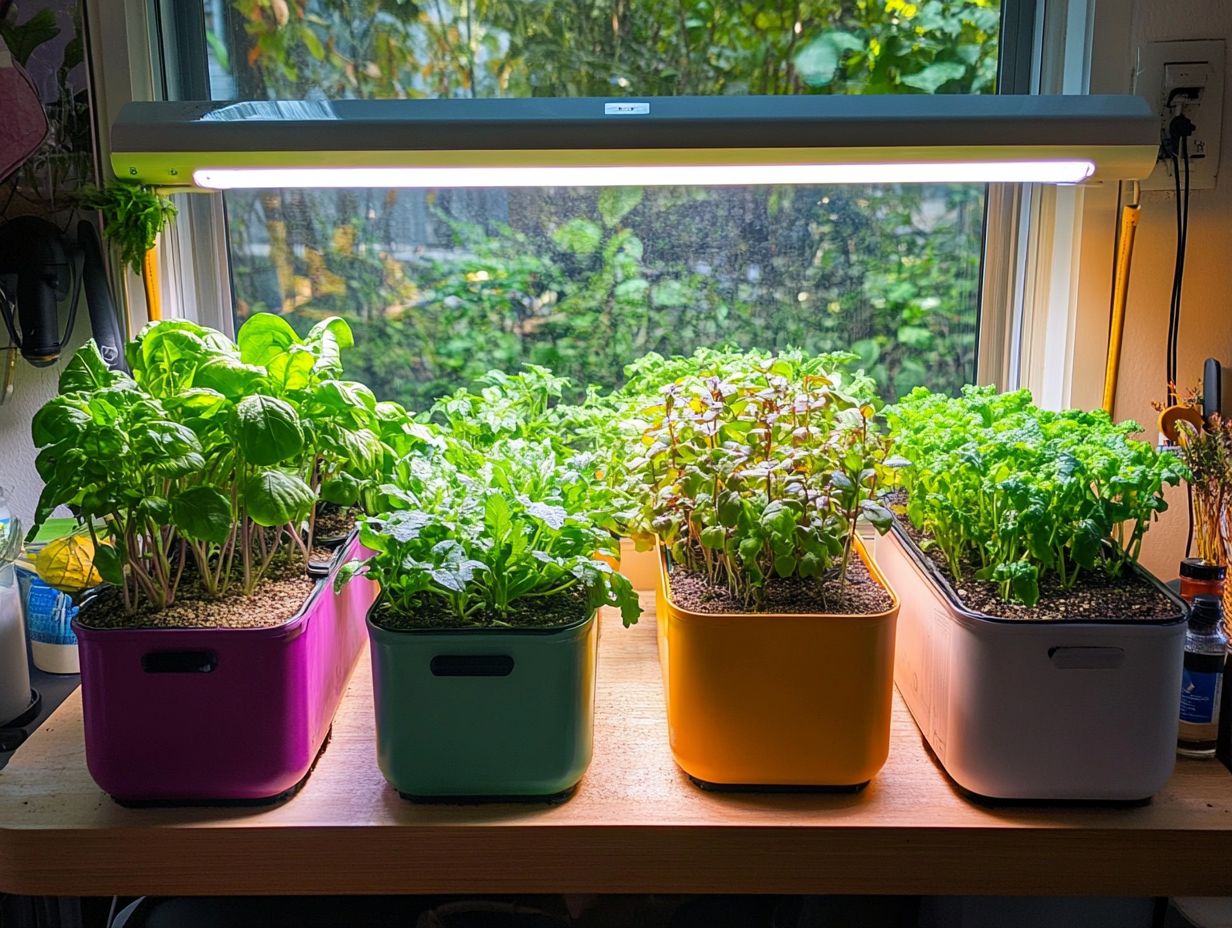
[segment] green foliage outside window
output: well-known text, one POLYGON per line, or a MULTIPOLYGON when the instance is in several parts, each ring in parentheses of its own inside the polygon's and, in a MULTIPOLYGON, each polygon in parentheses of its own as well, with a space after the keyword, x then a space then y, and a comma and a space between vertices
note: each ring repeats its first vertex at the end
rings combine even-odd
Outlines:
MULTIPOLYGON (((442 191, 427 196, 422 226, 437 244, 408 247, 398 223, 415 191, 269 191, 228 193, 227 205, 237 303, 241 317, 260 310, 280 311, 301 331, 327 315, 343 314, 357 330, 356 375, 414 409, 495 369, 540 363, 580 385, 619 386, 625 363, 648 352, 689 355, 697 346, 724 344, 775 351, 795 346, 812 353, 852 349, 889 399, 922 384, 949 391, 972 379, 984 192, 982 187, 768 188, 673 188, 488 192, 442 191)), ((999 21, 997 0, 797 0, 675 0, 227 0, 210 39, 216 71, 228 73, 238 98, 848 93, 991 92, 994 88, 999 21)))

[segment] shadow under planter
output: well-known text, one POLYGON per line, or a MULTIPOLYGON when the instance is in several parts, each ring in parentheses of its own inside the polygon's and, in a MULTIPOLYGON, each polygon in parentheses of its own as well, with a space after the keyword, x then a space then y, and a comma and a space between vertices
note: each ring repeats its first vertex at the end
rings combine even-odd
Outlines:
POLYGON ((375 583, 359 578, 335 595, 332 584, 339 566, 358 552, 358 539, 353 537, 335 556, 327 576, 317 582, 300 612, 280 626, 248 629, 94 629, 73 621, 80 646, 83 712, 87 766, 95 782, 121 804, 259 804, 283 800, 301 785, 327 740, 332 721, 363 645, 365 615, 376 594, 375 583))
POLYGON ((660 577, 657 595, 658 646, 666 696, 670 744, 676 763, 702 787, 726 789, 860 789, 883 767, 889 748, 897 598, 857 540, 855 549, 874 579, 891 593, 892 605, 886 611, 869 615, 811 614, 713 614, 688 611, 672 602, 667 552, 660 551, 660 577))
POLYGON ((968 793, 997 800, 1071 800, 1141 802, 1155 794, 1170 777, 1175 763, 1186 612, 1183 601, 1143 570, 1134 568, 1175 605, 1175 614, 1160 621, 1110 619, 1095 621, 997 619, 965 609, 949 583, 898 525, 878 546, 878 564, 902 597, 895 681, 920 730, 947 773, 968 793))
POLYGON ((372 652, 378 764, 385 778, 405 798, 418 801, 459 801, 560 800, 568 798, 589 765, 592 755, 596 665, 599 628, 595 612, 585 620, 557 628, 477 628, 389 630, 367 620, 372 652))

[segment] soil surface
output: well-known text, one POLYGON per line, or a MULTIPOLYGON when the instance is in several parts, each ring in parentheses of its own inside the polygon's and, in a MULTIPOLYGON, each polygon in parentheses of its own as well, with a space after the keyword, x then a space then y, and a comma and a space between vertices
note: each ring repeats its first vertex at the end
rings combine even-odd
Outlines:
MULTIPOLYGON (((770 578, 764 588, 762 607, 757 612, 785 614, 841 614, 869 615, 884 612, 892 606, 892 596, 874 580, 863 562, 854 553, 847 571, 847 582, 842 584, 837 574, 826 578, 770 578)), ((669 574, 671 599, 676 606, 693 612, 711 614, 747 613, 751 611, 723 585, 713 585, 702 573, 675 566, 669 574)))
POLYGON ((550 597, 515 601, 507 614, 499 616, 481 613, 471 616, 465 623, 437 603, 423 607, 410 614, 397 613, 383 601, 373 616, 373 622, 380 627, 396 631, 425 629, 504 628, 557 628, 580 622, 588 616, 586 602, 581 595, 567 591, 550 597))
POLYGON ((1072 589, 1063 589, 1055 573, 1049 573, 1040 581, 1040 602, 1031 607, 1016 603, 1006 603, 1001 599, 997 583, 977 580, 970 576, 956 580, 943 557, 934 558, 927 549, 930 539, 904 516, 899 516, 899 524, 924 551, 925 557, 951 585, 964 605, 971 611, 992 617, 1013 620, 1090 621, 1163 620, 1176 617, 1178 609, 1170 600, 1137 572, 1127 571, 1120 577, 1111 578, 1101 571, 1083 571, 1072 589))
POLYGON ((315 545, 310 551, 309 563, 327 565, 332 563, 333 559, 337 554, 337 549, 332 547, 320 546, 315 545))
POLYGON ((340 507, 332 504, 321 504, 318 508, 315 521, 313 527, 314 539, 319 542, 346 538, 356 526, 356 515, 353 509, 340 507))
POLYGON ((196 578, 186 574, 181 583, 176 602, 169 608, 161 611, 145 608, 132 615, 125 614, 120 593, 113 588, 108 588, 81 609, 77 617, 81 624, 91 628, 261 628, 278 626, 292 619, 301 609, 314 588, 314 581, 306 576, 302 561, 278 570, 275 566, 252 594, 246 597, 233 592, 218 600, 205 597, 196 578))

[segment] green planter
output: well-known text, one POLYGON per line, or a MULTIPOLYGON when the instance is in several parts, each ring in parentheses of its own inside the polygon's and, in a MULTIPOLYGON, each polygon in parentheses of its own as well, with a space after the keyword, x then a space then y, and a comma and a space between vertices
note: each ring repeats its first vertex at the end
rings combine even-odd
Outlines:
POLYGON ((391 631, 374 625, 370 611, 368 625, 372 651, 378 763, 383 775, 406 799, 423 800, 469 799, 474 800, 567 798, 589 765, 592 753, 598 625, 595 615, 567 627, 551 629, 478 629, 391 631))

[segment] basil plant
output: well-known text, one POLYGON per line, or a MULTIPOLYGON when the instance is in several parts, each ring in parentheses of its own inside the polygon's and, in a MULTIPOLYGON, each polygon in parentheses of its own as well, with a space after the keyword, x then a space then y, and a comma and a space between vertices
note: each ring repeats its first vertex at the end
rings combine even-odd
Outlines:
POLYGON ((151 323, 125 348, 131 375, 109 370, 91 341, 72 358, 59 382, 60 392, 33 419, 33 439, 41 450, 36 465, 45 483, 35 522, 35 531, 57 506, 68 505, 95 538, 95 565, 102 576, 121 590, 127 609, 170 606, 190 560, 205 594, 216 597, 233 590, 251 593, 277 559, 306 558, 312 544, 312 523, 318 499, 350 506, 372 496, 398 453, 420 445, 402 408, 378 403, 363 384, 342 380, 341 351, 352 343, 349 327, 338 317, 321 321, 302 340, 281 317, 257 313, 242 326, 234 343, 214 330, 176 319, 151 323))

